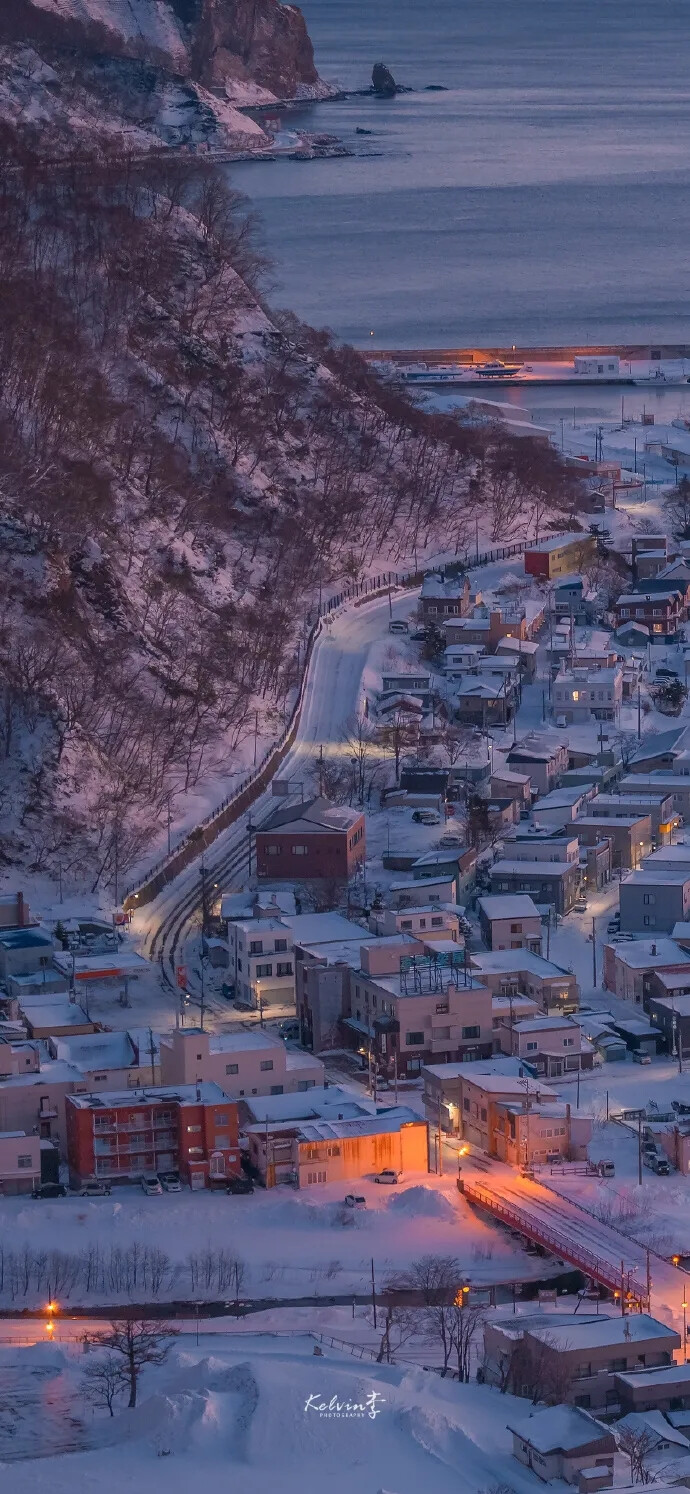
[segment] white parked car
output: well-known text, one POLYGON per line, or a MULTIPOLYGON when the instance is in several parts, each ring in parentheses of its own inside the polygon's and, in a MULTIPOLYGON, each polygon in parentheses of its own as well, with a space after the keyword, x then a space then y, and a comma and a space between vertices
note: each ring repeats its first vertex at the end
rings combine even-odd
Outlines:
POLYGON ((181 1183, 178 1172, 172 1171, 171 1172, 161 1173, 158 1176, 163 1189, 168 1192, 177 1192, 181 1191, 181 1183))
POLYGON ((156 1174, 144 1174, 141 1178, 141 1188, 147 1196, 161 1195, 163 1191, 161 1183, 156 1174))
POLYGON ((378 1174, 374 1176, 374 1182, 380 1184, 384 1184, 397 1185, 402 1179, 402 1173, 391 1169, 384 1169, 378 1174))
POLYGON ((346 1195, 344 1202, 346 1206, 355 1209, 366 1209, 366 1201, 363 1195, 350 1194, 346 1195))

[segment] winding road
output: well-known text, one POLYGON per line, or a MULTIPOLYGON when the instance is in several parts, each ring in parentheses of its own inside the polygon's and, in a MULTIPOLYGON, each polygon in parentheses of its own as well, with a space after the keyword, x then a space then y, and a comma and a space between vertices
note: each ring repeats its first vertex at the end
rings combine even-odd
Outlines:
MULTIPOLYGON (((356 605, 348 603, 325 623, 312 651, 299 727, 294 744, 279 769, 280 778, 302 779, 314 764, 320 745, 326 751, 346 737, 348 723, 357 711, 363 676, 371 645, 387 631, 389 616, 388 596, 356 605)), ((142 951, 152 960, 160 962, 161 972, 171 995, 171 1002, 176 1001, 175 970, 190 929, 190 921, 201 904, 200 857, 159 893, 158 897, 133 915, 133 928, 142 940, 142 951)), ((227 891, 245 882, 250 850, 248 826, 250 815, 244 816, 220 835, 205 854, 204 861, 208 881, 227 891)), ((260 826, 276 805, 268 789, 256 799, 251 811, 251 826, 260 826)), ((392 600, 393 617, 408 616, 414 594, 407 592, 392 600)))

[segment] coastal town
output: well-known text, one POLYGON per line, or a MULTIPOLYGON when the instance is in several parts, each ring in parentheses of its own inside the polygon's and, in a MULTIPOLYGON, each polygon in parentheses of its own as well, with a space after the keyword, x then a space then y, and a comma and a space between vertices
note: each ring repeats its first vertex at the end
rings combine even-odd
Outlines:
POLYGON ((105 0, 4 0, 0 14, 0 1476, 14 1494, 524 1494, 690 1490, 690 333, 687 321, 687 38, 677 4, 451 0, 366 0, 105 0))
POLYGON ((185 1298, 215 1331, 282 1321, 297 1345, 377 1364, 416 1363, 475 1391, 493 1427, 504 1427, 505 1457, 540 1479, 601 1488, 650 1477, 676 1483, 690 1454, 685 1235, 690 1166, 690 861, 683 828, 690 811, 690 719, 687 702, 690 547, 657 525, 640 524, 619 505, 600 520, 495 554, 442 562, 404 586, 380 577, 369 595, 326 603, 307 673, 331 678, 355 616, 368 641, 351 699, 341 701, 343 737, 321 739, 316 716, 297 703, 292 747, 256 795, 177 877, 175 857, 124 893, 114 912, 74 896, 46 901, 46 884, 17 883, 1 896, 0 1185, 11 1228, 0 1291, 11 1343, 17 1306, 30 1309, 37 1337, 70 1345, 106 1299, 123 1310, 133 1294, 185 1320, 185 1298))

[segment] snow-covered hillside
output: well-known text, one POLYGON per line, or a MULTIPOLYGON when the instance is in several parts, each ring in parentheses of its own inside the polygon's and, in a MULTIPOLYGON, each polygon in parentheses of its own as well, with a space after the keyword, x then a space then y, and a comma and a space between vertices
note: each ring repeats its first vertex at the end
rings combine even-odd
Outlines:
POLYGON ((324 96, 330 91, 316 73, 311 43, 300 10, 275 0, 15 0, 0 9, 0 117, 51 123, 70 132, 125 136, 129 149, 142 148, 154 142, 238 151, 267 145, 269 139, 257 123, 237 111, 239 106, 294 97, 324 96))

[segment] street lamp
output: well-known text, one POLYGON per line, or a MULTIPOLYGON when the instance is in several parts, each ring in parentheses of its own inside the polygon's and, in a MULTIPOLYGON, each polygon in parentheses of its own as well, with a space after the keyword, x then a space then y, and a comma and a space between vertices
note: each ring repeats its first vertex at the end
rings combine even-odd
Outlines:
POLYGON ((685 1297, 682 1303, 683 1315, 683 1347, 684 1357, 687 1363, 687 1301, 685 1297))

